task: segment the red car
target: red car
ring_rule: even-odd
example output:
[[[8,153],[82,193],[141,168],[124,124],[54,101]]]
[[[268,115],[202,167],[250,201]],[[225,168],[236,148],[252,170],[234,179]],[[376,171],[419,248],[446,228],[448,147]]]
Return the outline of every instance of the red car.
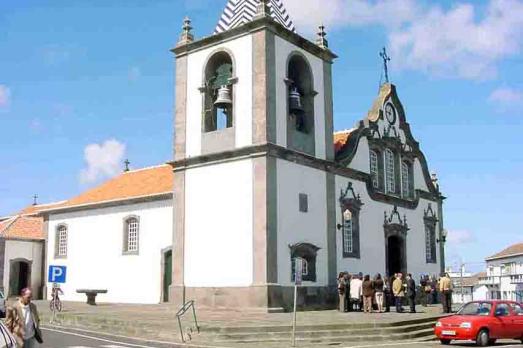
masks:
[[[515,302],[507,301],[477,301],[468,303],[461,308],[456,315],[451,316],[440,319],[436,324],[435,329],[435,334],[442,344],[447,345],[454,341],[471,340],[476,341],[478,346],[483,346],[494,345],[497,339],[513,339],[520,340],[523,344],[523,305]]]

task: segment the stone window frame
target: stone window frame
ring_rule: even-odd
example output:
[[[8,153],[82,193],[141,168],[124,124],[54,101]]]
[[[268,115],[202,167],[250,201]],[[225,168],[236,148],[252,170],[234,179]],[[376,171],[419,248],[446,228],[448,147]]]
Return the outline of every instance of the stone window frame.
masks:
[[[228,130],[234,130],[236,123],[236,110],[235,106],[236,96],[236,88],[233,86],[239,81],[235,74],[236,70],[236,64],[234,55],[231,50],[224,48],[219,48],[209,54],[203,66],[202,77],[202,85],[199,89],[202,95],[202,127],[201,129],[203,134],[216,133],[222,132]],[[227,55],[230,60],[232,67],[231,77],[228,82],[231,89],[232,105],[230,125],[222,129],[218,128],[218,121],[216,118],[216,129],[208,129],[208,118],[207,114],[210,110],[214,113],[214,107],[211,109],[207,108],[209,101],[209,87],[207,84],[209,66],[214,63],[214,60],[220,55]],[[211,98],[210,103],[214,102],[213,98]]]
[[[439,221],[435,213],[432,208],[432,206],[429,202],[428,207],[424,212],[424,220],[425,240],[425,244],[426,264],[437,264],[437,246],[436,229],[438,221]]]
[[[338,228],[342,233],[342,252],[343,258],[348,258],[361,259],[360,226],[360,212],[363,205],[360,195],[355,193],[352,182],[349,181],[345,190],[342,189],[339,200],[342,220],[342,224],[338,224]],[[351,219],[352,251],[345,249],[345,245],[349,243],[345,239],[347,236],[345,216],[347,209],[351,214]]]
[[[68,225],[65,223],[61,223],[55,226],[55,259],[63,259],[67,258],[68,252],[69,229]],[[63,231],[65,234],[65,238],[64,236],[65,241],[63,245],[61,243],[62,239],[61,235]],[[61,247],[65,248],[65,252],[61,253]]]
[[[299,257],[303,259],[307,264],[307,274],[302,274],[302,280],[310,282],[317,282],[316,262],[317,258],[317,254],[320,248],[312,244],[308,243],[298,243],[293,245],[289,245],[290,252],[291,272],[291,282],[295,282],[295,259]]]
[[[141,224],[140,217],[136,215],[130,215],[123,218],[123,234],[122,255],[139,255],[140,246]],[[129,241],[130,233],[129,229],[131,220],[135,220],[137,224],[136,239],[136,250],[129,250]]]
[[[381,153],[379,150],[371,148],[369,151],[369,167],[372,183],[372,187],[377,190],[382,191],[382,179],[383,175],[381,170],[383,166],[382,162]]]

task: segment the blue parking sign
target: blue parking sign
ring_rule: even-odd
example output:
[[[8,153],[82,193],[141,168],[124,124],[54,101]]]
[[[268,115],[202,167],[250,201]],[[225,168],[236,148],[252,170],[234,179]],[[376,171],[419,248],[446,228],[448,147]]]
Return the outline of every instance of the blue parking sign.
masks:
[[[49,266],[48,277],[48,282],[51,283],[62,283],[62,284],[66,282],[66,270],[67,272],[66,266]]]

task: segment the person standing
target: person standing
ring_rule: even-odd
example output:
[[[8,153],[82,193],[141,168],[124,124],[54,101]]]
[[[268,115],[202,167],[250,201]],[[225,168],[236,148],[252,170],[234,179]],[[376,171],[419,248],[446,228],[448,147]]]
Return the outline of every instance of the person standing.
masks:
[[[402,313],[403,311],[402,303],[405,296],[405,292],[403,283],[402,278],[402,274],[398,273],[395,280],[394,280],[392,288],[393,288],[393,293],[395,297],[396,312],[398,313]]]
[[[346,295],[346,282],[345,275],[342,271],[339,275],[338,280],[338,284],[339,304],[339,311],[341,312],[345,312],[346,310],[345,303],[347,302],[345,301]]]
[[[21,296],[17,302],[12,307],[8,308],[5,324],[9,330],[15,337],[19,346],[23,348],[34,348],[38,346],[38,343],[43,343],[40,328],[40,320],[36,306],[32,302],[32,291],[26,288],[21,291]]]
[[[381,274],[377,274],[374,281],[373,285],[374,285],[375,296],[375,300],[378,308],[378,313],[383,313],[384,309],[384,285],[385,285],[383,280]]]
[[[441,276],[439,288],[442,298],[443,309],[443,313],[452,313],[452,282],[448,274],[446,273]]]
[[[373,284],[371,280],[370,279],[370,275],[365,275],[364,280],[362,284],[362,288],[364,313],[372,313],[372,301],[374,294]]]
[[[409,301],[410,309],[410,313],[416,313],[416,285],[415,281],[412,277],[412,274],[409,273],[407,276],[407,296]]]
[[[421,304],[423,307],[427,307],[428,303],[428,295],[426,292],[427,287],[428,283],[428,277],[424,275],[422,275],[420,279],[420,291],[422,295],[420,296]]]
[[[351,300],[350,291],[350,287],[351,277],[349,273],[348,272],[344,272],[345,284],[345,312],[349,312],[350,310],[350,298]]]
[[[350,288],[351,306],[354,311],[358,310],[359,311],[361,310],[360,297],[361,299],[362,293],[362,280],[357,276],[353,276],[353,277],[350,284]]]
[[[391,278],[384,277],[384,296],[385,308],[385,312],[389,313],[390,311],[390,307],[393,302],[392,285]]]

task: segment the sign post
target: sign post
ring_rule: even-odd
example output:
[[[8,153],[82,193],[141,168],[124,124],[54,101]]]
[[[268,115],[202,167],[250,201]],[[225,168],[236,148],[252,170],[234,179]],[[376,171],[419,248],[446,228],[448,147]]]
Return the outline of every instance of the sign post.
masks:
[[[56,306],[57,306],[56,302],[57,298],[56,295],[55,284],[62,284],[66,282],[67,269],[66,266],[56,266],[50,265],[48,272],[48,283],[53,283],[52,302],[51,300],[52,308],[52,313],[51,324],[55,323],[56,319]]]
[[[295,271],[294,278],[295,276],[294,299],[293,319],[292,334],[292,347],[296,347],[296,332],[297,310],[297,304],[298,290],[298,286],[302,284],[303,264],[303,259],[296,257],[295,260]]]

